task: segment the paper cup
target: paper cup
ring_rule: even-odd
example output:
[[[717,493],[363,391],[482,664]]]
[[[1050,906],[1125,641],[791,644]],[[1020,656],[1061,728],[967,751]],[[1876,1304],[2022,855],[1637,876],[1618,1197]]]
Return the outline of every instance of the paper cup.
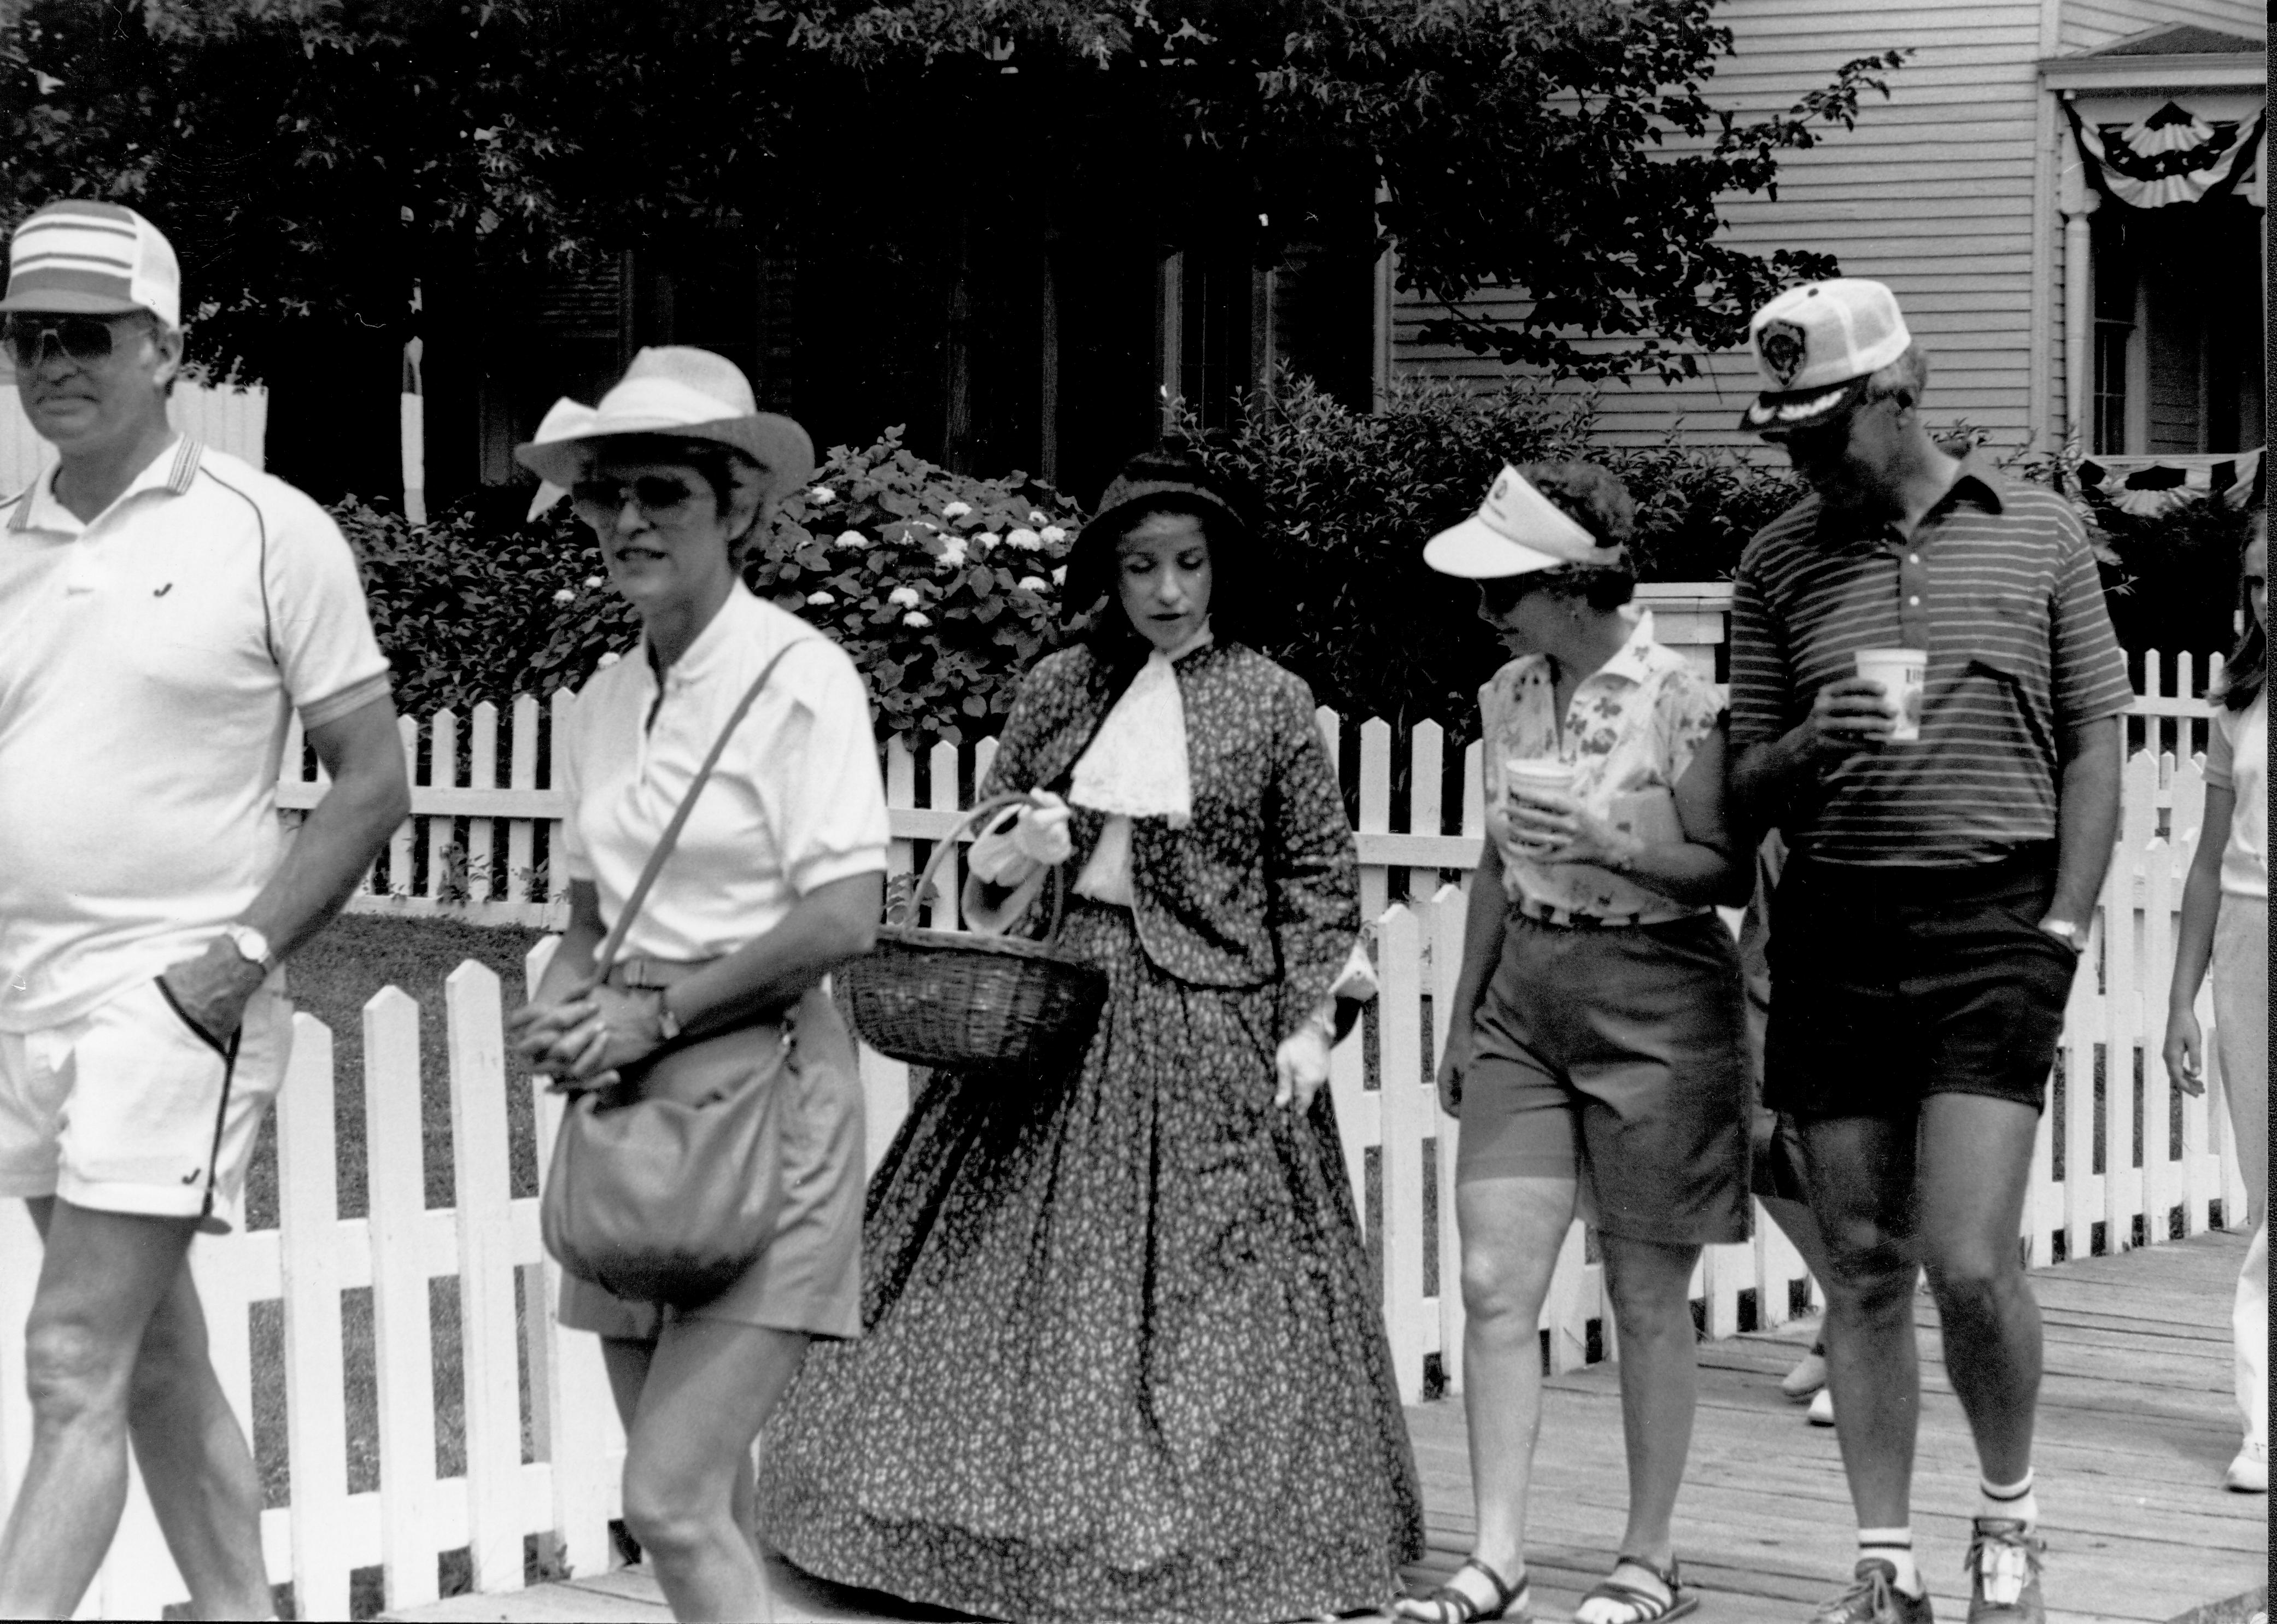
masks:
[[[1505,785],[1512,791],[1521,788],[1569,793],[1577,770],[1575,764],[1544,758],[1512,757],[1504,759],[1502,769]]]
[[[1859,650],[1855,656],[1857,676],[1880,686],[1899,711],[1897,724],[1889,737],[1892,742],[1908,742],[1919,740],[1928,655],[1925,650],[1899,648]]]

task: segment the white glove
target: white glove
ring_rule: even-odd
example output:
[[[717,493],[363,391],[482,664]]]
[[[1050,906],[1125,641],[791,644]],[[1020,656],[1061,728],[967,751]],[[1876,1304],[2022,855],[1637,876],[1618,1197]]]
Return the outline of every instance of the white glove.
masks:
[[[1030,804],[1020,808],[1017,818],[1009,832],[1013,846],[1023,855],[1046,867],[1066,861],[1072,851],[1069,827],[1070,813],[1067,803],[1058,795],[1040,788],[1030,793]]]
[[[975,841],[968,860],[969,871],[982,880],[999,886],[1017,886],[1040,869],[1066,861],[1071,851],[1068,807],[1061,798],[1045,790],[1032,791],[1029,803],[1003,817]]]

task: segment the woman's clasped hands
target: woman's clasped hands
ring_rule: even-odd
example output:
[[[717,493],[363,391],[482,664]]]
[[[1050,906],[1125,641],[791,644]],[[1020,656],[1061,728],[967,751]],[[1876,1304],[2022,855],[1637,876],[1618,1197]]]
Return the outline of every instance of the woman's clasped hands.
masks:
[[[621,990],[604,983],[550,1003],[532,1001],[508,1017],[506,1040],[533,1071],[553,1078],[560,1091],[579,1093],[611,1088],[619,1081],[621,1069],[645,1059],[662,1043],[662,1028],[656,993],[647,989]]]
[[[973,846],[969,861],[971,872],[985,882],[1002,885],[1017,884],[1034,870],[1064,862],[1072,853],[1069,807],[1062,797],[1046,789],[1031,789],[1025,803],[1009,810]]]

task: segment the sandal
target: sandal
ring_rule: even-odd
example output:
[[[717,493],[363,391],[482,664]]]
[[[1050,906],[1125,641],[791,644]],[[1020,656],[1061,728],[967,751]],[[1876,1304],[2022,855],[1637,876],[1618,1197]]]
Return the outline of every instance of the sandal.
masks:
[[[1527,1607],[1530,1588],[1528,1576],[1522,1573],[1515,1587],[1506,1582],[1494,1568],[1476,1557],[1467,1558],[1456,1571],[1457,1577],[1466,1569],[1476,1570],[1493,1588],[1494,1598],[1483,1607],[1471,1594],[1451,1582],[1440,1584],[1425,1597],[1401,1597],[1393,1604],[1395,1617],[1420,1620],[1424,1624],[1471,1624],[1471,1620],[1509,1620],[1511,1624],[1527,1624]]]
[[[1605,1602],[1627,1610],[1624,1615],[1608,1618],[1602,1615],[1588,1620],[1586,1624],[1651,1624],[1687,1615],[1696,1610],[1701,1601],[1697,1593],[1685,1590],[1679,1582],[1678,1564],[1672,1559],[1665,1571],[1643,1558],[1625,1553],[1616,1557],[1616,1572],[1623,1566],[1637,1567],[1653,1575],[1667,1589],[1668,1600],[1611,1576],[1596,1584],[1584,1595],[1573,1615],[1579,1620],[1590,1602]]]

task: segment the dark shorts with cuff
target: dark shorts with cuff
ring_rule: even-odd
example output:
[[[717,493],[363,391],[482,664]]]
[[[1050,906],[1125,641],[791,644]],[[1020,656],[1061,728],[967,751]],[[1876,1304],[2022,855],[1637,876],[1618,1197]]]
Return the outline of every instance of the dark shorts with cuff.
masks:
[[[1764,1104],[1803,1121],[1844,1117],[1908,1118],[1932,1093],[1969,1093],[2042,1109],[2079,954],[2038,928],[2054,892],[2055,848],[2051,843],[2023,848],[2004,861],[1972,868],[1871,867],[1816,863],[1800,854],[1789,859],[1776,895],[1777,926],[1768,946],[1773,988],[1765,1050]]]
[[[1458,1183],[1498,1177],[1578,1177],[1587,1210],[1604,1233],[1669,1245],[1726,1243],[1749,1236],[1749,1130],[1753,1103],[1745,1036],[1745,1003],[1732,933],[1712,912],[1660,924],[1587,930],[1540,923],[1512,909],[1506,914],[1502,957],[1475,1017],[1476,1050],[1464,1081],[1457,1160]]]

